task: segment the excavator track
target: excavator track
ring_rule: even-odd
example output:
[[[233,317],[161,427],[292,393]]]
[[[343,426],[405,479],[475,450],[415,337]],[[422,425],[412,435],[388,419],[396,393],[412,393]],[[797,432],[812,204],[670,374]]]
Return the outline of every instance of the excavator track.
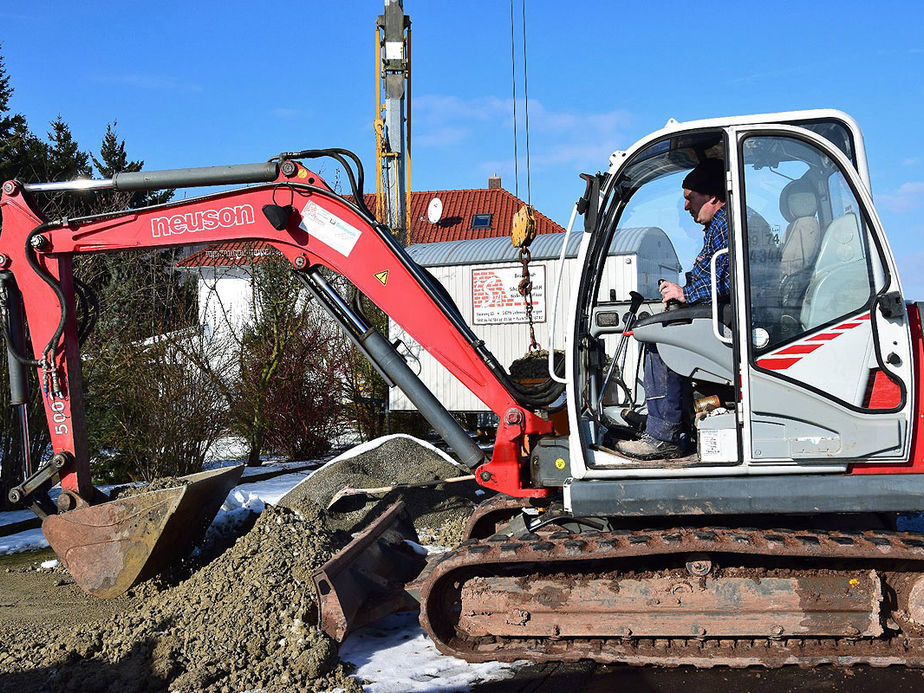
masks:
[[[713,667],[851,665],[924,667],[924,600],[924,537],[918,534],[884,531],[759,529],[712,527],[598,532],[542,531],[512,538],[498,534],[486,540],[471,539],[436,563],[421,589],[421,623],[441,652],[471,661],[590,661],[642,665]]]

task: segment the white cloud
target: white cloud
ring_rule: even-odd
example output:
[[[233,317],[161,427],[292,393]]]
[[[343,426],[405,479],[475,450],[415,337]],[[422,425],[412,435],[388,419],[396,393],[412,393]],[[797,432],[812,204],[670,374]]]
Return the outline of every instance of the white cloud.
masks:
[[[621,131],[631,120],[630,114],[626,111],[618,109],[602,112],[555,111],[547,110],[542,102],[530,102],[530,123],[531,127],[535,126],[538,130],[559,133],[585,130],[595,135],[619,135]]]
[[[105,84],[126,86],[149,90],[175,91],[186,92],[202,92],[202,86],[198,84],[179,80],[169,76],[137,73],[124,73],[120,74],[102,74],[92,75],[90,79],[95,82]]]
[[[900,213],[910,211],[917,208],[924,200],[924,182],[906,182],[899,187],[894,193],[888,193],[875,195],[876,204],[890,211]]]
[[[494,121],[505,118],[509,120],[512,116],[511,100],[492,97],[465,99],[449,95],[421,95],[414,97],[414,115],[418,126],[426,127],[474,121]]]
[[[588,166],[597,169],[607,168],[609,157],[614,148],[603,141],[594,143],[590,142],[569,144],[560,144],[542,148],[538,151],[533,149],[530,154],[530,165],[535,170],[544,170],[558,167],[569,170],[582,170]],[[512,157],[501,159],[490,159],[482,161],[478,166],[481,173],[508,175],[514,172],[514,161]],[[525,174],[526,157],[524,151],[520,151],[520,162],[521,176]]]
[[[627,145],[625,131],[632,116],[626,111],[616,109],[600,112],[549,109],[540,100],[529,100],[530,164],[536,170],[560,165],[579,166],[592,162],[599,167],[614,149]],[[510,147],[512,151],[513,100],[494,97],[463,99],[455,96],[425,95],[414,98],[414,145],[434,149],[456,147],[463,145],[475,147],[489,135],[495,137],[498,127],[509,131]],[[511,157],[484,160],[477,165],[484,172],[510,175],[515,168]],[[523,102],[519,100],[517,121],[521,166],[525,166],[525,111]]]
[[[914,166],[921,162],[921,157],[909,157],[902,160],[902,166]]]
[[[423,147],[431,147],[435,148],[458,145],[465,141],[472,132],[469,128],[462,126],[442,126],[428,129],[422,134],[413,134],[413,145]]]
[[[750,72],[728,79],[728,84],[736,87],[745,86],[753,86],[760,83],[777,82],[784,82],[787,80],[791,80],[795,77],[814,74],[820,68],[822,64],[826,64],[830,65],[830,62],[824,63],[813,62],[811,65],[805,64],[801,64],[790,67],[770,70]]]

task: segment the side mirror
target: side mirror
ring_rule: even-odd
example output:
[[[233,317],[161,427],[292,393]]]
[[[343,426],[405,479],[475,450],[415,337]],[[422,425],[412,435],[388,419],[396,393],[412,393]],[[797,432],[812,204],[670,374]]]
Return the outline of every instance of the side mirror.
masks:
[[[600,194],[600,173],[594,175],[583,173],[579,175],[585,182],[585,190],[583,194],[576,204],[578,213],[584,216],[584,229],[585,233],[593,232],[596,228],[599,214]]]

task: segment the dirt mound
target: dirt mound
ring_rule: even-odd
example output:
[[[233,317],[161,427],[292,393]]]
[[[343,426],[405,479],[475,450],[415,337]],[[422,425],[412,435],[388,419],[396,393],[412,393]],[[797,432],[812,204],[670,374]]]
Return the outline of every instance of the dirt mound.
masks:
[[[316,602],[310,575],[350,538],[326,528],[323,513],[313,504],[305,500],[290,507],[267,507],[249,533],[239,538],[231,548],[176,587],[149,597],[139,608],[118,614],[106,623],[75,627],[49,642],[7,641],[0,644],[0,688],[24,692],[34,690],[79,691],[158,691],[327,690],[338,686],[355,692],[360,686],[347,676],[337,657],[336,645],[316,629]]]
[[[136,486],[125,486],[114,489],[109,496],[109,500],[125,499],[153,491],[186,486],[190,483],[188,479],[183,479],[179,477],[163,477],[154,480],[147,484]]]
[[[471,473],[466,468],[447,459],[415,438],[399,435],[384,440],[352,457],[337,459],[320,468],[280,500],[280,506],[290,506],[307,499],[325,508],[335,494],[344,487],[370,488],[443,479]],[[404,501],[416,529],[424,541],[432,541],[446,545],[455,545],[461,541],[461,529],[476,503],[484,499],[476,494],[477,486],[474,481],[415,489],[402,489],[372,497],[360,496],[338,503],[337,508],[343,511],[328,513],[328,527],[355,532],[383,512],[386,508],[399,499]],[[458,528],[456,532],[447,531],[447,526]]]
[[[512,362],[508,370],[511,377],[516,380],[525,380],[548,379],[548,349],[528,353]],[[563,373],[564,353],[556,350],[554,358],[556,373]]]
[[[344,514],[327,514],[321,509],[342,486],[370,487],[446,478],[462,474],[466,471],[411,437],[394,437],[365,449],[360,454],[328,464],[287,495],[278,507],[268,506],[259,517],[213,528],[194,556],[120,599],[123,610],[100,607],[95,613],[108,621],[59,621],[52,611],[39,623],[0,624],[0,690],[32,691],[223,691],[361,690],[338,661],[336,645],[317,629],[317,606],[310,574],[350,540],[350,532],[360,529],[397,499],[404,499],[423,541],[455,546],[461,539],[461,531],[478,497],[473,483],[389,493]],[[62,568],[44,581],[86,603],[90,598],[78,593]],[[175,479],[160,483],[175,486]]]

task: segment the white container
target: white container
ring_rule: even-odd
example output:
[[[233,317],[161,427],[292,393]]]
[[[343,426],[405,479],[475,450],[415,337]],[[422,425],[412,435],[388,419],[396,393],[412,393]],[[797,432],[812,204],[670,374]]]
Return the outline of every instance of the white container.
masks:
[[[411,245],[406,250],[418,264],[426,268],[445,288],[472,329],[505,368],[528,352],[529,338],[524,301],[515,290],[523,274],[518,252],[507,237]],[[677,282],[680,265],[672,243],[660,228],[645,227],[621,230],[612,243],[600,286],[606,300],[614,290],[617,300],[629,301],[629,291],[637,291],[647,298],[660,300],[657,287],[659,277]],[[425,384],[451,412],[485,412],[489,409],[399,326],[389,322],[389,340],[400,339],[406,347],[399,349]],[[533,285],[533,314],[536,338],[542,347],[548,347],[554,285],[563,234],[542,234],[532,242],[530,268]],[[569,322],[564,314],[567,309],[581,234],[574,231],[569,238],[559,299],[555,344],[560,347],[564,342],[564,333]],[[390,411],[413,411],[415,407],[398,388],[390,388],[389,403]],[[611,353],[616,337],[607,337],[607,349]],[[635,366],[627,363],[626,371]]]

